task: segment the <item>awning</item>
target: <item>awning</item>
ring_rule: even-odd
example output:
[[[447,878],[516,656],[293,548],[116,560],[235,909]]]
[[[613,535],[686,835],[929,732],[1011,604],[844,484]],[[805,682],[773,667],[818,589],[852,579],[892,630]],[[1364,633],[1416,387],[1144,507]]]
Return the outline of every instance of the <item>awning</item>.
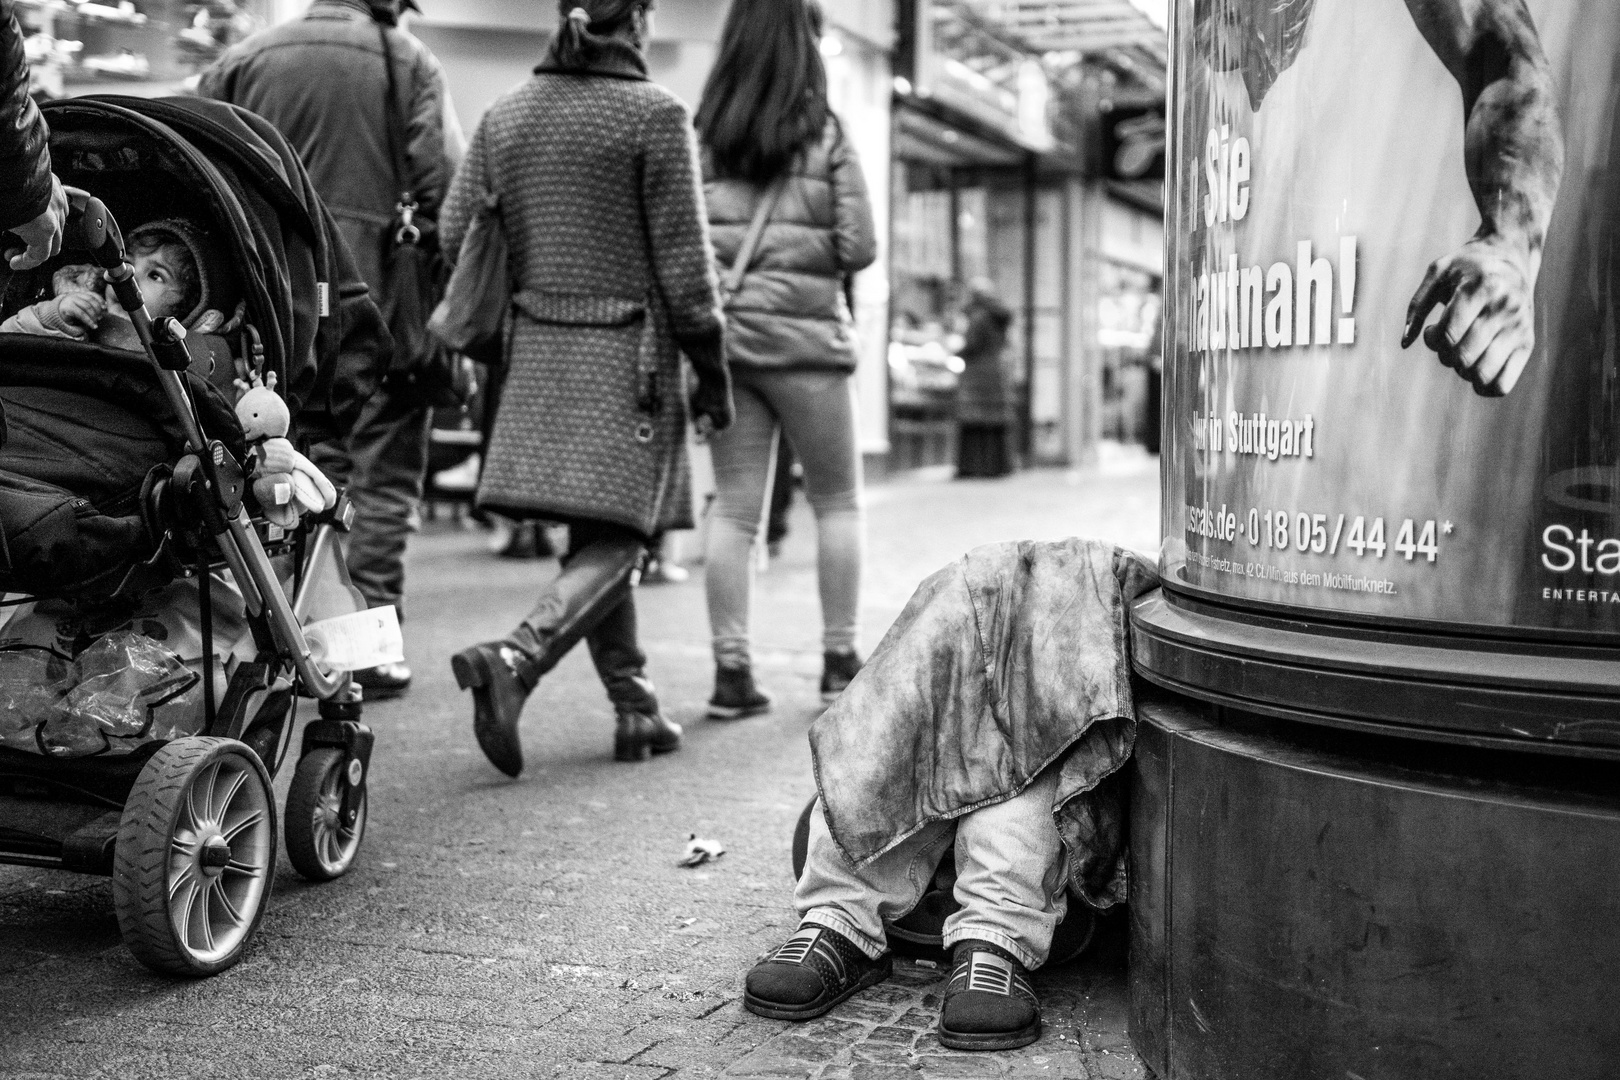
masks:
[[[1165,29],[1131,0],[950,0],[953,6],[970,12],[1028,51],[1056,60],[1066,53],[1078,58],[1103,60],[1130,72],[1150,88],[1162,91],[1169,52]]]

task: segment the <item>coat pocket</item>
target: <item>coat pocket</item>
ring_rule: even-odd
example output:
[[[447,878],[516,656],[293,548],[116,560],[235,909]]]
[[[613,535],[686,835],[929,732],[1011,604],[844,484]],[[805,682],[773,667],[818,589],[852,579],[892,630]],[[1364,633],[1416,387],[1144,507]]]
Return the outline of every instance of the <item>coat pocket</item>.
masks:
[[[520,311],[538,323],[562,326],[611,329],[640,327],[635,343],[635,404],[638,415],[634,428],[636,441],[643,444],[650,443],[655,435],[652,420],[662,412],[663,399],[657,352],[658,340],[656,320],[648,318],[649,306],[647,302],[607,296],[568,293],[546,290],[524,290],[514,295],[514,302]]]

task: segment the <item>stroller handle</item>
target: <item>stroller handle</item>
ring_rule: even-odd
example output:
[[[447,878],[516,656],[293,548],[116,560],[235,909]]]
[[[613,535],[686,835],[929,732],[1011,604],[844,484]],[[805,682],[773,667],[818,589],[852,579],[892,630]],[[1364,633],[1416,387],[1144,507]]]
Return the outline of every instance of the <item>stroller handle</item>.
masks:
[[[118,269],[125,260],[125,247],[121,230],[103,202],[83,189],[64,186],[69,205],[68,227],[77,228],[94,263],[105,271]]]

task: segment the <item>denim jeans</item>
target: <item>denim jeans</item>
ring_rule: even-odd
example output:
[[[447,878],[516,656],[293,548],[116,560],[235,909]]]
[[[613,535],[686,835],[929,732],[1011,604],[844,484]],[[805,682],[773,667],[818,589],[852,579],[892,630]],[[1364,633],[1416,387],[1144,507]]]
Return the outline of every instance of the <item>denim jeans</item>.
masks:
[[[864,539],[860,455],[856,440],[853,376],[840,371],[765,371],[733,368],[736,417],[732,425],[710,439],[717,491],[708,528],[705,579],[716,663],[737,667],[750,661],[750,610],[754,559],[750,555],[765,515],[779,432],[784,434],[802,463],[807,497],[817,520],[818,566],[824,650],[839,651],[855,648]]]
[[[1048,956],[1054,929],[1067,911],[1068,856],[1052,818],[1059,770],[1049,767],[1015,798],[969,812],[956,820],[933,822],[858,870],[851,866],[831,837],[819,804],[812,814],[807,861],[795,893],[795,904],[802,921],[835,929],[875,959],[887,948],[883,924],[909,914],[926,892],[942,857],[954,842],[957,873],[954,895],[961,908],[944,923],[944,941],[947,948],[965,939],[986,940],[1009,951],[1031,970],[1040,966]]]

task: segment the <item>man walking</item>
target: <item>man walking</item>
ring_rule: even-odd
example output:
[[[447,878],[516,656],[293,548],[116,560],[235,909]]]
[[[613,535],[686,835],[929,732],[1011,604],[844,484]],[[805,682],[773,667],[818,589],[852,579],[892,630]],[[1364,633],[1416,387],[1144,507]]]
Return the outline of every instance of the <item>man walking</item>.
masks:
[[[418,204],[417,217],[434,218],[462,151],[462,134],[449,105],[440,64],[423,44],[396,25],[402,8],[416,8],[415,0],[315,0],[303,18],[255,34],[225,53],[200,79],[199,93],[247,108],[272,122],[297,149],[316,187],[352,247],[360,272],[376,293],[384,289],[383,260],[401,194],[408,190]],[[404,386],[391,381],[371,399],[348,441],[348,486],[357,511],[347,559],[352,579],[372,606],[402,605],[406,539],[416,526],[428,457],[430,411]],[[355,679],[375,697],[404,693],[412,675],[402,662],[355,673]],[[395,161],[402,157],[410,175],[400,177]],[[396,147],[391,131],[401,130],[405,146]],[[387,310],[389,297],[378,294],[378,305]],[[391,57],[393,76],[390,80],[384,56]]]

